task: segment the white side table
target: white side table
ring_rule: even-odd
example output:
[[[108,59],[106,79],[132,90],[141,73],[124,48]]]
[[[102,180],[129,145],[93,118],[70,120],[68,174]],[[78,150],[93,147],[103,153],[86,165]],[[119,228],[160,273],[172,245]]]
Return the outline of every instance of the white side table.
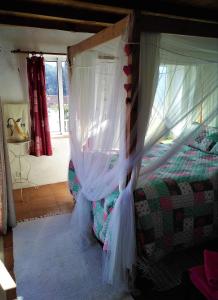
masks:
[[[30,140],[20,141],[21,142],[16,142],[12,140],[8,140],[7,143],[13,145],[13,150],[9,145],[8,150],[12,157],[10,160],[11,167],[14,163],[15,165],[15,170],[16,170],[15,174],[12,174],[12,180],[13,186],[17,184],[21,185],[20,186],[21,198],[23,201],[23,184],[28,184],[28,183],[35,186],[36,187],[37,185],[33,183],[29,180],[29,176],[31,169],[31,164],[28,158],[28,152]],[[24,172],[25,169],[25,174]]]

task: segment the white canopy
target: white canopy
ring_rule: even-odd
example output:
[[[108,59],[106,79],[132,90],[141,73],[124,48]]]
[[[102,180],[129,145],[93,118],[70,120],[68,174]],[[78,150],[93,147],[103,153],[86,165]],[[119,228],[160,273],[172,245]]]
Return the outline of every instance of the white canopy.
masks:
[[[127,269],[131,272],[136,258],[136,251],[133,191],[137,183],[164,163],[170,156],[174,155],[187,140],[194,137],[195,132],[203,126],[209,125],[218,126],[218,40],[216,39],[142,32],[138,46],[140,50],[139,80],[137,88],[131,92],[131,105],[137,100],[137,121],[128,136],[134,144],[132,154],[127,156],[127,139],[126,124],[129,116],[126,110],[126,100],[127,94],[124,86],[127,82],[127,77],[122,68],[128,64],[128,57],[123,47],[128,44],[126,29],[122,36],[103,45],[83,52],[75,56],[69,50],[69,58],[71,62],[70,91],[70,116],[71,156],[81,188],[73,215],[77,215],[77,227],[79,231],[81,241],[88,243],[91,235],[91,202],[105,198],[119,186],[120,192],[111,216],[104,248],[106,256],[104,278],[110,283],[119,283],[127,278]],[[142,155],[157,143],[169,136],[175,140],[172,146],[165,156],[149,165],[139,176],[139,168]],[[191,126],[196,121],[200,122],[198,126]],[[127,182],[127,175],[131,172],[131,178]]]

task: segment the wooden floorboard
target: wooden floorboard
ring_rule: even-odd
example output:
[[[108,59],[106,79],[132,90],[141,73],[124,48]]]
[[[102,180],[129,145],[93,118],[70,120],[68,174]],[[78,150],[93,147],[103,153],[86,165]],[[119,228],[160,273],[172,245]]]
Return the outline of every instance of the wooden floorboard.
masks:
[[[22,190],[22,194],[20,189],[13,190],[17,221],[20,222],[21,221],[52,215],[71,213],[73,209],[75,203],[72,196],[69,191],[67,182],[62,182],[60,183],[50,184],[36,187],[26,188]],[[3,240],[4,252],[4,262],[7,269],[15,280],[14,271],[13,246],[13,232],[9,229],[8,233],[4,236]],[[11,300],[16,298],[16,294],[14,291],[7,293],[7,300]]]
[[[23,189],[22,198],[21,195],[21,191],[18,189],[14,191],[15,206],[16,212],[17,222],[22,221],[26,219],[36,218],[44,216],[50,214],[54,214],[71,212],[73,208],[74,203],[73,198],[69,191],[68,186],[66,182],[60,182],[62,183],[51,184],[35,187],[27,188]]]

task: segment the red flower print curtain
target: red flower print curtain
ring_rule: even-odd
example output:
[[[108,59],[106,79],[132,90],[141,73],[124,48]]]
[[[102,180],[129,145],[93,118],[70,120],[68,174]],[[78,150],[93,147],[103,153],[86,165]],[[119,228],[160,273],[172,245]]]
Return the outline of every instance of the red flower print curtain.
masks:
[[[29,88],[30,109],[31,125],[31,139],[30,154],[35,156],[48,155],[52,155],[52,150],[50,134],[48,118],[47,104],[46,97],[45,72],[44,58],[42,57],[32,56],[31,58],[27,58],[27,68]]]

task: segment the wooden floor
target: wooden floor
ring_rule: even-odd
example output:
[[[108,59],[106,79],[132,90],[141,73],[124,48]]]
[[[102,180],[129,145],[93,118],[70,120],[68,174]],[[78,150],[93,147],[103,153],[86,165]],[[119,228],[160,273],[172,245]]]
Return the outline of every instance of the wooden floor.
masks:
[[[21,194],[20,189],[14,190],[14,197],[16,213],[17,221],[21,221],[29,219],[42,217],[48,215],[52,215],[68,213],[72,212],[74,205],[74,201],[72,196],[69,191],[67,183],[63,182],[64,183],[59,183],[46,185],[35,188],[24,188]],[[6,267],[14,279],[13,266],[14,268],[13,251],[13,242],[12,231],[9,231],[7,235],[3,238],[4,249],[4,253],[5,263]],[[15,297],[17,296],[13,293],[7,295],[8,300],[17,298]]]
[[[70,193],[68,188],[67,183],[63,182],[64,183],[59,183],[46,185],[35,188],[29,188],[23,189],[23,194],[22,198],[20,189],[14,190],[15,207],[16,209],[16,215],[18,222],[27,219],[40,217],[48,214],[65,213],[72,211],[73,205],[73,199]]]

